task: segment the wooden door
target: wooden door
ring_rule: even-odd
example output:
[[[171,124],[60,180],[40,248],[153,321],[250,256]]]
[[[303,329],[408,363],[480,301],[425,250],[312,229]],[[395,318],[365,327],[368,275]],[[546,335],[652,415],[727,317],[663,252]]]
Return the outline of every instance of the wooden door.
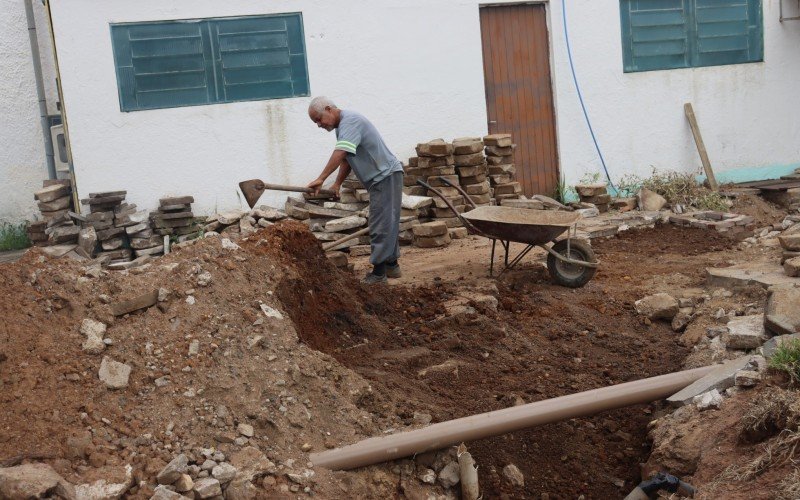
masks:
[[[510,133],[517,146],[514,152],[517,179],[521,184],[525,195],[542,194],[552,196],[556,190],[559,177],[554,108],[550,69],[548,35],[545,6],[528,4],[482,7],[480,13],[488,123],[489,133]]]

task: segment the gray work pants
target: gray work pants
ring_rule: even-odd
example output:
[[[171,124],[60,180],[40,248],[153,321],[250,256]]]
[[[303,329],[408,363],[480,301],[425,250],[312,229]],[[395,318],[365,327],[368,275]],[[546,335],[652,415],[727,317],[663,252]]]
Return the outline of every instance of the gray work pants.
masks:
[[[369,230],[371,241],[371,249],[370,264],[375,265],[398,260],[400,254],[399,243],[399,225],[401,209],[403,182],[403,172],[395,172],[384,179],[368,186],[369,198]]]

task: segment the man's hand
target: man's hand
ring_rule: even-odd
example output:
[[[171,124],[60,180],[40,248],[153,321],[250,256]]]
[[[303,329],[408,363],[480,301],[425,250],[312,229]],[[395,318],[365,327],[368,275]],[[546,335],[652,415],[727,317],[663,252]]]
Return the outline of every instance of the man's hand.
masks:
[[[318,178],[313,181],[306,186],[314,191],[311,193],[314,195],[318,195],[321,188],[322,188],[324,181],[324,179]]]
[[[341,184],[337,183],[334,183],[329,189],[335,192],[334,196],[336,200],[340,198],[340,192]]]

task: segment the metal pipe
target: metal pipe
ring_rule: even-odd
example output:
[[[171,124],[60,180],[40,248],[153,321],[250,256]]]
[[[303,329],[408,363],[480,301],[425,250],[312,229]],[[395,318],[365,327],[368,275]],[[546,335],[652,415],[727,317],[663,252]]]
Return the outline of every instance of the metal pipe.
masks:
[[[673,394],[697,380],[714,368],[709,366],[654,377],[592,390],[439,423],[424,428],[383,437],[373,437],[345,447],[312,454],[310,458],[315,467],[324,467],[334,470],[345,470],[383,462],[443,448],[457,443],[475,440],[572,418],[590,415],[600,412],[658,400]]]
[[[42,129],[45,149],[48,175],[50,179],[56,179],[56,174],[54,155],[54,150],[48,118],[47,105],[42,73],[41,63],[35,19],[32,2],[34,0],[24,0],[30,45],[36,85],[40,118],[40,124]]]

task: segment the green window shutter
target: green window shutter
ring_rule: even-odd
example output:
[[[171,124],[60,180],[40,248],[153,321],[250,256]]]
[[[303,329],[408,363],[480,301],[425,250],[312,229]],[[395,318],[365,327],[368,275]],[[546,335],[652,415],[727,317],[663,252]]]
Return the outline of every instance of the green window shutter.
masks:
[[[621,11],[624,68],[626,72],[688,67],[690,63],[689,30],[687,0],[622,0]]]
[[[693,66],[705,66],[744,63],[763,60],[763,32],[761,0],[694,0],[694,16],[697,35],[697,48],[693,56]]]
[[[763,60],[763,25],[761,0],[620,0],[624,72],[632,72],[743,63]]]
[[[214,101],[214,91],[208,83],[214,81],[205,62],[206,56],[202,34],[202,22],[176,22],[145,25],[116,25],[111,27],[118,79],[121,107],[122,111],[202,104]]]
[[[308,85],[301,16],[298,14],[265,18],[224,20],[212,22],[212,37],[218,50],[217,63],[221,77],[221,90],[225,101],[232,101],[300,96],[308,94]]]
[[[309,94],[308,75],[301,13],[284,15],[111,25],[112,42],[117,73],[121,110],[126,111],[228,102],[305,96]]]

